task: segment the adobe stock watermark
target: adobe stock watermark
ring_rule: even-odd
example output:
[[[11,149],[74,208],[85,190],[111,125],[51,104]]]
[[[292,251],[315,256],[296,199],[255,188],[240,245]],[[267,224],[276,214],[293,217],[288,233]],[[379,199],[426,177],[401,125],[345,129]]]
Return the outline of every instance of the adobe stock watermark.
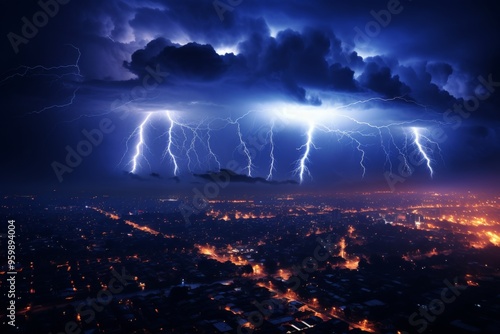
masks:
[[[418,311],[411,314],[408,319],[409,324],[417,328],[418,333],[423,333],[427,329],[428,325],[436,320],[438,316],[445,312],[446,304],[453,303],[462,293],[468,286],[458,284],[457,277],[455,277],[453,283],[446,279],[443,282],[446,287],[442,289],[439,299],[434,299],[430,301],[428,305],[421,305],[418,310]],[[410,333],[404,332],[402,334],[408,334]]]
[[[244,1],[242,0],[214,0],[213,2],[213,6],[221,22],[224,21],[224,14],[228,11],[232,12],[233,11],[235,7],[239,6]]]
[[[75,168],[81,165],[85,157],[89,156],[95,148],[102,144],[105,135],[112,133],[117,127],[110,118],[104,118],[100,120],[98,127],[91,130],[84,129],[80,132],[85,137],[74,146],[66,145],[66,155],[64,163],[55,160],[50,164],[60,184],[64,180],[63,176],[73,172]],[[119,119],[122,120],[126,119],[132,111],[129,105],[131,101],[147,98],[149,92],[157,88],[165,79],[168,75],[167,71],[162,73],[158,64],[155,69],[148,66],[144,69],[147,73],[140,81],[140,83],[132,88],[129,93],[122,94],[121,98],[114,100],[111,105],[111,111],[116,112],[121,112]]]
[[[5,273],[8,278],[4,278],[5,284],[8,288],[7,295],[8,305],[6,308],[7,313],[6,316],[9,320],[7,324],[18,329],[20,328],[16,326],[16,278],[17,274],[16,267],[16,229],[15,220],[7,220],[7,246],[7,251],[4,253],[7,254],[7,265],[8,271]]]
[[[462,125],[464,119],[470,118],[471,114],[479,109],[481,102],[486,100],[491,97],[498,87],[500,87],[500,81],[494,81],[491,73],[486,80],[481,74],[477,79],[479,83],[474,91],[474,96],[469,96],[464,98],[462,103],[455,103],[452,108],[447,109],[443,114],[443,121],[451,126],[454,131]],[[425,159],[421,155],[417,148],[409,154],[408,158],[401,155],[398,158],[400,162],[398,168],[398,174],[391,173],[393,171],[386,171],[383,175],[391,191],[395,191],[395,187],[398,183],[402,183],[413,174],[416,168],[424,163]],[[435,146],[446,141],[448,137],[441,128],[437,127],[428,130],[429,136],[432,140],[431,144]],[[432,149],[424,146],[425,153],[431,153]]]
[[[190,217],[194,214],[199,214],[208,207],[209,200],[216,198],[219,194],[221,189],[227,188],[231,180],[231,175],[224,170],[209,174],[212,180],[204,184],[203,189],[196,187],[192,188],[193,196],[190,203],[183,202],[178,206],[187,227],[191,225]],[[245,141],[246,147],[239,146],[238,153],[245,156],[249,155],[251,160],[255,159],[260,151],[262,151],[270,141],[269,136],[272,130],[273,135],[284,129],[284,125],[280,124],[272,127],[263,127],[255,134],[248,137]],[[234,172],[238,174],[242,173],[247,167],[243,167],[237,160],[231,160],[226,165],[226,169]]]
[[[295,284],[288,290],[294,292],[304,283],[309,279],[309,275],[317,270],[320,262],[324,262],[331,256],[335,256],[336,245],[331,240],[332,235],[328,235],[325,240],[318,236],[316,240],[319,243],[313,251],[313,256],[304,258],[300,266],[294,265],[292,269],[293,274],[288,281],[289,282]],[[270,316],[282,306],[271,299],[259,303],[257,300],[253,305],[257,307],[258,311],[254,311],[249,314],[247,321],[251,324],[252,328],[243,326],[241,323],[237,329],[237,334],[253,334],[254,328],[258,328],[263,325],[265,318]]]
[[[25,45],[29,43],[29,41],[36,37],[40,29],[46,26],[51,18],[55,17],[60,12],[60,5],[67,5],[71,0],[41,0],[36,3],[41,9],[33,14],[31,20],[24,16],[21,19],[22,24],[21,28],[20,35],[11,31],[6,35],[12,47],[15,54],[19,53],[19,46],[23,44]]]
[[[122,274],[118,273],[114,268],[111,273],[114,277],[110,279],[108,285],[97,293],[96,298],[89,298],[85,301],[80,303],[76,308],[76,312],[79,314],[81,321],[87,324],[91,323],[96,318],[96,312],[101,312],[111,302],[115,295],[121,293],[130,282],[135,282],[135,277],[127,274],[126,270],[122,267]],[[56,334],[79,334],[83,331],[76,321],[68,321],[64,327],[64,332],[60,332]]]

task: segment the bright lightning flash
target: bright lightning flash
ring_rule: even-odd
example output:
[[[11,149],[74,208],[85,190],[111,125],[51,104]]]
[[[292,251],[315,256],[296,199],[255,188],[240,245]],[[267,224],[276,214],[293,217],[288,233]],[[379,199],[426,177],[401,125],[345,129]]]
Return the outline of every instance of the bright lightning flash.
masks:
[[[430,140],[427,136],[423,135],[420,133],[420,129],[415,127],[410,128],[412,129],[414,136],[414,142],[419,152],[422,156],[422,157],[426,162],[427,167],[430,173],[431,178],[432,177],[434,173],[433,169],[431,165],[431,159],[428,154],[428,151],[432,151],[432,150],[428,148],[423,146],[422,141],[426,141],[429,143],[436,144],[436,143]]]
[[[131,173],[135,174],[137,170],[138,165],[138,161],[141,156],[143,156],[143,147],[146,145],[144,139],[144,128],[150,118],[151,114],[149,112],[143,121],[136,129],[132,135],[132,136],[136,134],[138,137],[138,141],[135,147],[135,153],[131,161],[132,166]]]
[[[315,128],[314,124],[311,122],[309,126],[308,130],[306,134],[307,140],[305,144],[298,148],[298,150],[305,148],[304,152],[301,158],[297,161],[297,165],[298,165],[295,171],[299,175],[300,183],[302,183],[304,178],[304,174],[307,173],[310,177],[311,175],[306,165],[306,162],[308,162],[311,149],[311,146],[314,146],[312,139],[314,130]]]
[[[346,109],[351,110],[354,106],[374,101],[387,102],[399,100],[416,105],[427,110],[427,107],[401,97],[387,99],[377,98],[356,101],[345,105],[318,108],[318,107],[298,105],[275,105],[273,109],[277,110],[278,116],[284,119],[295,121],[300,124],[309,124],[306,136],[306,143],[299,147],[298,150],[304,149],[304,153],[297,162],[297,167],[294,172],[299,175],[300,182],[302,182],[306,173],[311,176],[307,165],[312,147],[316,148],[312,142],[314,130],[337,135],[338,142],[348,139],[360,154],[359,165],[362,171],[362,177],[366,172],[365,158],[367,154],[365,150],[367,146],[373,145],[373,138],[379,138],[381,148],[384,154],[391,173],[393,168],[391,156],[391,151],[396,150],[403,159],[404,164],[408,169],[407,138],[403,128],[416,123],[430,122],[422,119],[416,119],[386,124],[377,124],[366,121],[359,121],[341,110]],[[431,164],[431,159],[422,144],[422,140],[440,147],[429,138],[421,134],[418,129],[412,127],[416,139],[415,143],[426,161],[432,177],[433,171]],[[403,132],[405,140],[402,145],[397,143],[394,132]],[[341,128],[339,123],[348,123],[342,127],[346,129]]]
[[[241,148],[244,155],[245,155],[247,162],[245,169],[247,170],[247,176],[251,177],[252,175],[252,171],[253,163],[251,154],[245,141],[243,138],[243,134],[241,130],[241,126],[240,121],[248,115],[250,113],[247,113],[242,116],[238,118],[235,120],[233,120],[229,118],[225,120],[228,124],[237,126],[236,127],[236,131],[239,139],[239,144],[237,148]]]
[[[177,176],[178,174],[179,169],[176,156],[174,155],[172,150],[173,138],[173,133],[174,125],[176,124],[172,117],[171,116],[169,110],[168,112],[167,110],[166,115],[170,122],[170,126],[167,133],[168,133],[168,142],[165,153],[169,155],[170,159],[174,166],[174,176]]]
[[[270,162],[269,171],[266,180],[271,180],[273,176],[273,171],[277,170],[276,169],[275,164],[275,159],[274,152],[275,148],[274,141],[274,120],[271,125],[270,129],[268,133],[269,138],[270,150]]]
[[[377,139],[391,173],[394,154],[402,156],[405,168],[410,169],[408,162],[408,135],[406,129],[411,129],[414,144],[425,162],[432,178],[434,171],[431,164],[433,151],[430,147],[436,147],[440,151],[439,145],[423,134],[425,129],[418,125],[436,121],[419,119],[384,124],[379,121],[376,123],[358,120],[354,117],[356,105],[373,101],[384,102],[399,100],[417,105],[422,108],[426,107],[400,97],[388,99],[372,98],[343,105],[317,107],[291,104],[273,104],[264,108],[269,108],[273,116],[266,138],[266,144],[269,148],[269,163],[266,180],[272,180],[276,170],[275,145],[276,134],[275,123],[279,121],[288,122],[293,121],[300,125],[307,124],[304,143],[296,149],[302,152],[293,172],[302,184],[307,176],[312,177],[308,165],[313,147],[317,149],[313,140],[319,132],[335,135],[339,143],[345,141],[359,152],[359,165],[363,177],[367,171],[365,161],[367,147],[372,146]],[[199,170],[214,166],[220,171],[222,161],[212,148],[211,140],[224,128],[232,129],[238,137],[232,147],[240,152],[245,160],[242,168],[250,178],[255,168],[253,152],[262,148],[250,146],[241,124],[244,118],[258,111],[250,111],[237,118],[216,118],[186,121],[178,112],[161,110],[149,112],[129,138],[136,137],[135,153],[130,162],[132,166],[131,173],[136,173],[140,167],[139,160],[144,159],[143,150],[148,147],[145,142],[145,127],[154,113],[164,115],[168,121],[168,126],[163,135],[167,138],[163,158],[168,156],[173,168],[173,175],[178,176],[183,165],[191,172],[194,165]],[[404,140],[400,141],[396,135],[402,135]],[[219,124],[216,128],[212,124]]]

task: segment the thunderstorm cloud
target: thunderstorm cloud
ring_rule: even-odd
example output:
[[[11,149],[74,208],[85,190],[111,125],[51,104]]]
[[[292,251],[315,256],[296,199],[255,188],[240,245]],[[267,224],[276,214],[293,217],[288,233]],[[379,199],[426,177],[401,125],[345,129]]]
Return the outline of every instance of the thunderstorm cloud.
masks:
[[[333,174],[354,180],[366,168],[368,180],[377,182],[388,168],[397,163],[397,136],[411,140],[412,130],[404,129],[387,137],[387,127],[366,133],[368,123],[378,126],[418,120],[412,127],[442,127],[440,149],[433,158],[433,165],[442,165],[441,174],[456,175],[470,169],[491,174],[500,167],[498,117],[495,112],[499,103],[500,75],[498,64],[500,46],[494,34],[499,31],[498,10],[494,1],[464,2],[387,1],[353,2],[318,0],[263,1],[132,0],[88,1],[61,3],[56,13],[29,38],[23,37],[27,29],[22,25],[42,9],[39,4],[11,4],[1,11],[10,14],[0,23],[5,37],[17,35],[22,39],[3,38],[1,87],[5,114],[1,132],[4,151],[3,175],[25,175],[23,182],[54,182],[53,160],[66,165],[67,146],[76,149],[79,142],[88,140],[83,130],[99,129],[99,121],[108,117],[114,126],[81,162],[64,176],[75,180],[91,177],[108,182],[120,182],[136,147],[137,126],[146,114],[153,113],[152,122],[144,125],[145,140],[151,140],[145,154],[160,150],[160,159],[142,162],[143,174],[157,180],[172,174],[160,161],[172,165],[181,152],[165,151],[169,124],[177,133],[172,144],[183,145],[182,130],[189,145],[191,129],[203,132],[195,143],[214,155],[196,155],[186,147],[185,171],[203,177],[202,170],[217,170],[221,161],[242,160],[255,156],[255,174],[240,182],[259,181],[274,170],[278,180],[290,180],[305,146],[308,121],[322,122],[326,118],[343,131],[334,133],[340,146],[336,148],[326,136],[315,133],[315,142],[309,145],[315,159],[304,159],[319,184]],[[277,167],[270,165],[270,139],[275,139]],[[211,137],[213,147],[207,147],[209,129],[220,135]],[[366,152],[366,159],[359,167],[360,147]],[[130,179],[142,180],[143,176],[128,174]],[[244,138],[239,138],[234,132],[236,125]],[[273,124],[282,128],[271,134]],[[354,132],[364,134],[358,138],[350,137]],[[241,139],[249,146],[247,152],[241,144]]]

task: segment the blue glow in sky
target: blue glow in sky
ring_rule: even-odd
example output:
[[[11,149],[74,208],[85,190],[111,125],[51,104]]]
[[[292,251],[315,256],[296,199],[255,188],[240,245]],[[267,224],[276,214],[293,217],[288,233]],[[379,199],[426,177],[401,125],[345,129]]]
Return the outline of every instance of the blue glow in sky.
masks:
[[[4,34],[1,84],[4,115],[1,132],[5,158],[1,168],[6,184],[42,184],[50,187],[62,184],[141,184],[162,182],[166,187],[199,182],[195,175],[227,168],[248,177],[278,182],[296,181],[297,186],[330,187],[340,184],[386,184],[388,175],[418,184],[449,183],[459,180],[492,177],[500,166],[499,121],[495,111],[499,103],[499,43],[492,32],[498,31],[498,10],[492,0],[479,4],[467,0],[457,7],[451,0],[433,4],[405,1],[338,2],[326,1],[243,1],[220,10],[212,1],[184,1],[162,0],[138,1],[113,0],[77,2],[59,5],[58,12],[43,22],[31,20],[44,8],[10,3],[2,12],[10,14],[1,22]],[[401,170],[412,170],[410,177]]]

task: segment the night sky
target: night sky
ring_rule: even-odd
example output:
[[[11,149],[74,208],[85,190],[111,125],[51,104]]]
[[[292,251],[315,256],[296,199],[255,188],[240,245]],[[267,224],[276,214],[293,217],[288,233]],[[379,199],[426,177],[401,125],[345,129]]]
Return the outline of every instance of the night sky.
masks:
[[[500,62],[499,24],[500,8],[496,1],[360,1],[144,0],[2,1],[2,53],[0,84],[2,108],[0,182],[4,190],[104,188],[131,189],[135,187],[171,189],[205,181],[222,169],[229,169],[240,175],[232,180],[253,187],[291,187],[297,189],[372,189],[391,190],[438,186],[497,185],[500,166]],[[68,147],[86,155],[67,162]]]

